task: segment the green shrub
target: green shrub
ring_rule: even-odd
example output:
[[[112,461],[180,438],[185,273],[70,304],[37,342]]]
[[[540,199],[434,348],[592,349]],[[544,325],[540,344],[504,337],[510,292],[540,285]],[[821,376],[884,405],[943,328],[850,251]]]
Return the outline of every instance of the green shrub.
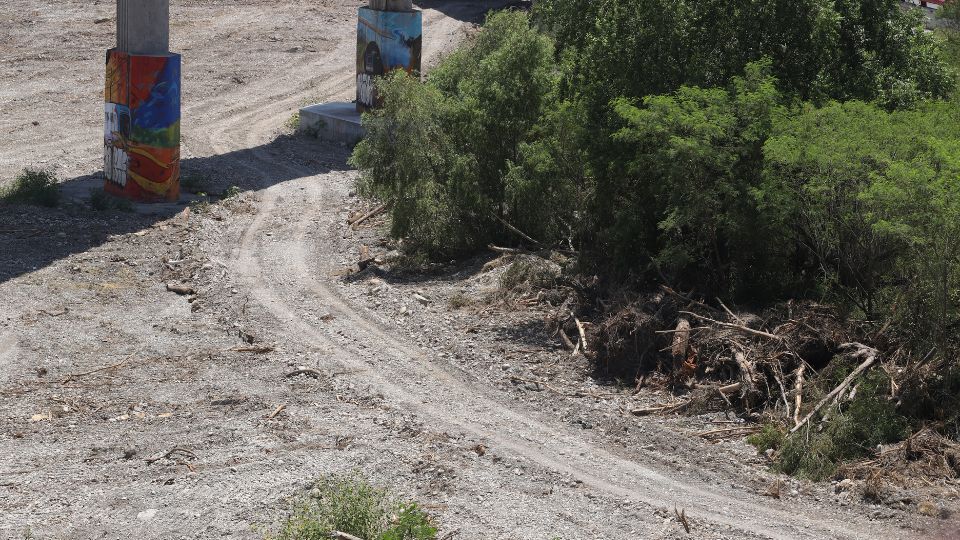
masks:
[[[378,90],[384,101],[382,108],[363,117],[368,135],[356,148],[350,162],[362,171],[358,187],[363,194],[391,202],[392,234],[407,238],[414,249],[443,258],[479,248],[489,242],[512,238],[498,218],[508,220],[525,217],[527,208],[516,206],[508,195],[505,177],[511,162],[517,161],[521,146],[545,110],[557,80],[551,41],[530,27],[527,15],[521,12],[493,13],[476,39],[444,60],[424,85],[400,72],[378,81]]]
[[[780,449],[785,440],[784,430],[779,426],[774,424],[769,423],[762,426],[760,432],[751,435],[747,438],[747,442],[754,446],[760,452],[764,452],[769,449],[776,450]]]
[[[27,168],[17,175],[13,182],[9,185],[0,189],[0,201],[7,203],[22,203],[50,207],[58,206],[61,196],[56,175],[50,171]]]
[[[673,92],[683,85],[726,86],[733,77],[740,75],[749,63],[771,57],[773,72],[787,95],[819,102],[829,99],[878,100],[889,106],[909,104],[923,98],[942,97],[952,90],[952,75],[942,60],[936,39],[924,32],[919,14],[900,9],[896,2],[885,0],[853,0],[830,2],[823,0],[537,0],[534,10],[539,25],[554,34],[562,51],[574,58],[570,87],[591,102],[591,112],[601,114],[609,101],[618,97],[639,98],[647,95]]]
[[[930,104],[913,111],[889,113],[873,105],[851,102],[817,109],[809,108],[778,127],[764,149],[767,172],[762,192],[765,214],[796,231],[795,243],[810,254],[829,284],[868,318],[893,319],[912,342],[919,344],[934,343],[943,352],[960,315],[960,110],[946,102]]]
[[[231,185],[222,192],[221,197],[223,199],[227,199],[232,198],[242,193],[243,191],[239,186]]]
[[[344,532],[366,540],[433,540],[438,532],[428,517],[416,504],[398,502],[384,490],[374,487],[360,476],[330,476],[317,484],[310,496],[296,506],[291,516],[284,521],[277,536],[269,536],[273,540],[327,540],[334,531]]]
[[[774,122],[784,114],[775,80],[769,75],[769,62],[750,64],[744,77],[734,78],[730,89],[682,87],[675,94],[646,97],[640,107],[622,99],[614,102],[614,109],[625,125],[612,136],[621,154],[622,173],[598,179],[595,206],[598,258],[609,260],[624,270],[635,268],[645,255],[662,271],[711,293],[736,295],[739,290],[747,290],[752,300],[765,297],[763,286],[778,294],[791,284],[782,271],[788,251],[783,232],[758,212],[755,193],[762,183],[762,146]]]
[[[875,450],[877,445],[899,441],[909,434],[907,419],[897,412],[895,403],[888,399],[890,380],[881,370],[874,370],[863,376],[856,386],[856,397],[838,413],[835,407],[831,409],[831,415],[824,430],[818,432],[812,427],[802,429],[786,438],[778,454],[778,466],[783,472],[818,481],[830,478],[842,462],[869,456]],[[835,385],[834,381],[843,377],[852,367],[844,363],[844,368],[823,376],[817,383],[823,395]]]

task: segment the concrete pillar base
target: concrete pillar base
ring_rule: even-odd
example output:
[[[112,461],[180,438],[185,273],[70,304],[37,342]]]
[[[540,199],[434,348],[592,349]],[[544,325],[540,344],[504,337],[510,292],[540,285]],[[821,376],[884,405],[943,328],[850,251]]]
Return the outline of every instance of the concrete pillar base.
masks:
[[[106,55],[104,157],[105,191],[130,200],[140,202],[176,201],[179,197],[180,171],[180,140],[181,56],[176,54],[136,55],[112,48]]]
[[[352,103],[335,102],[308,106],[300,110],[300,121],[298,133],[318,138],[327,141],[354,145],[365,137],[365,131],[361,124],[361,115]]]

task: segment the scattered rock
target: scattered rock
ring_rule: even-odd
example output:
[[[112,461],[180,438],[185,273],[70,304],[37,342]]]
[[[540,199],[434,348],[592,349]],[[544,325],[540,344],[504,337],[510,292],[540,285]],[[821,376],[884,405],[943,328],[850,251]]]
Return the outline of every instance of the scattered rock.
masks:
[[[179,295],[183,296],[187,296],[195,294],[195,292],[193,288],[189,286],[174,283],[170,282],[172,283],[167,283],[166,287],[167,291],[173,292]]]

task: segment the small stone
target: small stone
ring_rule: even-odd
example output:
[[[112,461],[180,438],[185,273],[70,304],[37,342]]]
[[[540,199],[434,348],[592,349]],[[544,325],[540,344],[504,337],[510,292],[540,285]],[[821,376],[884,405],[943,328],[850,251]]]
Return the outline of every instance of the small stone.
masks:
[[[145,522],[151,521],[156,515],[158,511],[157,509],[148,509],[138,513],[137,518],[139,520]]]

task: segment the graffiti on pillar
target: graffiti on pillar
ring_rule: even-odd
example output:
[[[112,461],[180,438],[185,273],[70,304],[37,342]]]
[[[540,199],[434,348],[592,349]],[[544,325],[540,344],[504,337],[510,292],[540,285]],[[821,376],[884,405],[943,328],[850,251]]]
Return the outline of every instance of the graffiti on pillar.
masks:
[[[392,11],[381,11],[363,7],[359,11],[357,63],[357,108],[362,111],[377,106],[379,102],[375,87],[376,77],[401,68],[410,74],[419,73],[421,65],[422,37],[422,13],[417,11],[402,12]]]
[[[161,201],[175,201],[179,197],[180,121],[180,56],[172,54],[155,56],[133,55],[116,50],[109,50],[106,60],[104,159],[105,191],[133,200],[148,202]]]

